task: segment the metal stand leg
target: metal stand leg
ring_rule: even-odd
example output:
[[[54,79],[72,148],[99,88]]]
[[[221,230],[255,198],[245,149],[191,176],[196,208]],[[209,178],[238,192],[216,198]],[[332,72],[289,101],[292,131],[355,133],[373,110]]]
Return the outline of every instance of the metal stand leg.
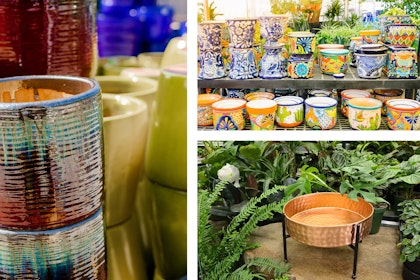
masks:
[[[357,224],[356,227],[356,237],[355,244],[350,246],[354,251],[354,257],[353,270],[352,279],[355,279],[356,277],[357,264],[358,256],[358,249],[360,241],[360,224]]]
[[[287,247],[286,240],[289,236],[286,233],[286,231],[285,218],[283,214],[282,221],[282,228],[283,242],[284,258],[284,262],[288,263],[287,251]]]

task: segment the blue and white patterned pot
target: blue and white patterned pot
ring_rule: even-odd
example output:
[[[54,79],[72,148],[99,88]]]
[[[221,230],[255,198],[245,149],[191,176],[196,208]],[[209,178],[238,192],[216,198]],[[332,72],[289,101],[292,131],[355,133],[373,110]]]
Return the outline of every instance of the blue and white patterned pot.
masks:
[[[201,51],[200,56],[200,69],[198,77],[201,79],[215,79],[220,78],[226,76],[225,68],[224,67],[223,58],[221,52],[207,51]]]
[[[230,42],[233,48],[251,48],[254,42],[255,26],[257,21],[256,19],[248,18],[237,18],[235,19],[227,19],[226,22],[229,32],[230,38]]]
[[[278,41],[283,35],[284,31],[284,27],[287,26],[287,22],[288,16],[284,15],[269,15],[265,16],[261,16],[258,18],[260,23],[260,33],[262,38],[266,39],[266,45],[269,45],[276,44]]]
[[[253,49],[254,48],[239,49],[231,47],[232,62],[231,67],[229,74],[229,78],[239,80],[246,79],[250,79],[258,77],[258,70],[256,62],[255,53]]]
[[[261,64],[260,77],[266,79],[278,78],[282,78],[287,77],[287,62],[282,56],[281,51],[283,46],[279,44],[267,45],[263,46],[264,50],[265,48],[265,53],[261,60]]]
[[[387,57],[387,53],[381,54],[369,54],[355,53],[356,57],[357,72],[359,77],[361,78],[372,79],[376,79],[381,77],[382,68],[383,68],[386,62]]]
[[[203,21],[198,26],[198,32],[197,36],[198,40],[198,45],[200,52],[209,50],[217,52],[221,52],[222,48],[222,43],[221,36],[222,30],[224,23],[223,21]]]

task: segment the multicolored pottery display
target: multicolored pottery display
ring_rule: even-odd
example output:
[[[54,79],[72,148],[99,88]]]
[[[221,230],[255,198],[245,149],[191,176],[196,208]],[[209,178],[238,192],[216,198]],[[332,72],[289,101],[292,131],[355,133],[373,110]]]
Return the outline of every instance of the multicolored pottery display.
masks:
[[[314,57],[310,54],[292,54],[289,59],[287,65],[288,76],[291,78],[296,79],[302,79],[300,78],[306,79],[310,78],[314,76]]]
[[[336,123],[337,119],[337,102],[334,98],[326,97],[313,97],[305,99],[305,120],[307,125],[311,128],[319,130],[328,130],[334,127]]]
[[[200,71],[198,77],[202,79],[215,79],[223,77],[226,75],[223,60],[222,54],[221,33],[224,23],[225,22],[219,21],[205,21],[198,24],[198,45],[200,53]]]
[[[281,52],[283,45],[277,44],[273,44],[271,45],[264,45],[265,54],[263,56],[261,60],[261,67],[259,76],[264,79],[269,79],[278,78],[276,79],[287,77],[287,60],[283,57]]]
[[[274,130],[274,124],[275,114],[277,107],[277,102],[273,100],[265,99],[258,99],[247,102],[246,107],[247,112],[248,112],[251,124],[251,130]]]
[[[384,68],[383,67],[383,72],[391,79],[400,79],[404,78],[409,79],[414,79],[418,77],[417,54],[415,48],[410,47],[406,47],[388,46],[389,49],[387,62]]]
[[[377,44],[378,42],[379,37],[380,33],[380,30],[372,29],[374,30],[361,30],[359,33],[362,38],[362,44]]]
[[[388,127],[394,130],[420,130],[420,102],[416,100],[406,99],[395,99],[386,101],[387,111],[387,123]]]
[[[411,47],[414,41],[417,37],[417,34],[418,28],[416,24],[390,24],[385,27],[386,36],[386,41],[390,44],[394,46],[407,47]]]
[[[361,97],[370,98],[371,96],[370,92],[364,90],[354,89],[349,89],[341,91],[341,110],[344,116],[348,117],[348,101],[353,98],[359,98]]]
[[[229,74],[229,78],[239,80],[250,79],[258,77],[258,70],[256,60],[255,53],[253,48],[231,48],[230,51],[232,59]]]
[[[297,32],[292,32],[288,33],[289,40],[290,46],[290,50],[292,54],[306,54],[313,53],[315,50],[315,46],[316,42],[315,38],[315,34],[305,31],[295,31]]]
[[[382,101],[372,98],[359,97],[361,98],[353,98],[348,101],[348,118],[350,126],[354,129],[359,130],[374,130],[379,129],[381,122],[381,115]]]
[[[405,94],[404,90],[400,89],[377,89],[373,90],[373,97],[381,101],[383,104],[381,111],[382,115],[386,115],[387,110],[386,101],[396,99],[403,99],[405,98]]]
[[[219,130],[241,130],[245,127],[244,110],[247,102],[242,99],[223,99],[212,104],[213,112],[213,123],[214,129]]]
[[[320,67],[321,71],[325,74],[331,75],[341,73],[345,74],[348,68],[348,56],[349,50],[345,49],[321,49],[320,52]]]
[[[200,126],[209,126],[213,125],[213,113],[212,104],[222,99],[222,96],[218,94],[198,94],[197,99],[198,104],[197,111],[197,125]]]
[[[288,128],[295,127],[299,125],[303,122],[304,116],[304,99],[300,97],[296,96],[282,96],[274,99],[278,105],[276,112],[275,119],[277,125]]]
[[[228,28],[230,37],[230,47],[234,49],[248,49],[253,47],[254,41],[255,26],[258,20],[251,18],[236,18],[234,19],[227,19],[226,24]]]
[[[266,40],[266,44],[267,46],[275,44],[277,44],[279,39],[283,36],[284,30],[284,26],[287,25],[288,16],[284,15],[269,15],[265,16],[260,16],[258,19],[260,23],[260,36]]]

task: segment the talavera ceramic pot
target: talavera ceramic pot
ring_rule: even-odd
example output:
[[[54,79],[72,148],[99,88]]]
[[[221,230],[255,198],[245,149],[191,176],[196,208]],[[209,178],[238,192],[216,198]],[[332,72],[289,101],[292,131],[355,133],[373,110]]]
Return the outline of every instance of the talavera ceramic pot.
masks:
[[[0,187],[0,228],[5,229],[28,230],[46,230],[70,225],[81,221],[97,212],[102,203],[103,187],[103,176],[102,105],[99,84],[91,79],[63,76],[20,76],[0,80],[0,114],[2,118],[0,129]]]
[[[240,49],[251,48],[253,47],[254,39],[255,27],[257,20],[253,18],[235,18],[233,19],[227,19],[226,22],[229,31],[231,47],[235,49]]]
[[[395,99],[386,101],[387,113],[387,123],[388,127],[394,130],[420,130],[420,120],[419,122],[420,114],[420,102],[416,100],[406,99]]]
[[[346,74],[348,67],[348,58],[349,50],[345,49],[321,49],[320,52],[320,67],[321,71],[325,74],[331,75],[341,73]]]
[[[374,130],[379,129],[381,122],[381,114],[382,102],[379,100],[373,98],[360,97],[356,98],[353,98],[348,101],[348,118],[350,125],[353,129],[360,130]]]
[[[130,96],[107,94],[102,94],[104,118],[103,117],[104,133],[105,173],[105,215],[107,227],[118,224],[128,219],[133,212],[136,192],[140,174],[139,170],[143,167],[143,162],[149,123],[148,120],[148,111],[147,104],[143,101]]]
[[[328,97],[313,97],[305,99],[305,116],[306,124],[310,127],[314,129],[328,130],[334,127],[336,123],[337,119],[337,102],[334,98]]]
[[[315,38],[315,34],[305,31],[295,31],[297,32],[292,32],[288,33],[289,40],[292,54],[306,54],[313,53],[315,50],[315,46],[316,42]]]
[[[288,16],[286,15],[264,15],[266,16],[261,16],[258,18],[260,23],[260,29],[261,37],[265,39],[266,39],[266,45],[271,45],[276,44],[281,37],[282,37],[285,30],[283,29],[285,25],[287,25]]]
[[[275,118],[276,124],[282,127],[295,127],[299,125],[303,122],[304,116],[304,102],[303,98],[296,96],[282,96],[274,99],[278,105]]]
[[[267,99],[259,99],[255,100],[252,100],[246,103],[246,109],[249,115],[252,130],[273,130],[275,126],[275,114],[277,107],[277,102],[273,100]]]

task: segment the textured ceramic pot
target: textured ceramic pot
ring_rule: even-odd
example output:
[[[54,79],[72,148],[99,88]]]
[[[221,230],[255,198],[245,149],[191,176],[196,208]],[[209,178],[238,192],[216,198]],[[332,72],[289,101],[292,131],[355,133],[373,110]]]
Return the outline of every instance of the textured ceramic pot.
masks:
[[[381,111],[382,115],[386,115],[387,108],[386,107],[386,101],[394,99],[403,99],[405,98],[405,94],[404,90],[400,89],[375,89],[373,92],[373,97],[381,101],[383,104]]]
[[[312,128],[318,130],[328,130],[334,127],[336,123],[337,119],[337,102],[334,98],[328,97],[313,97],[305,99],[305,120],[307,125]]]
[[[239,80],[250,79],[258,77],[258,70],[256,60],[255,53],[253,48],[245,48],[241,49],[235,48],[230,48],[232,60],[229,73],[229,78]]]
[[[407,47],[411,47],[413,43],[417,36],[417,34],[418,28],[416,24],[391,24],[386,26],[385,30],[386,34],[386,41],[390,43],[390,44],[394,46]]]
[[[386,63],[387,55],[386,53],[376,54],[369,54],[359,53],[355,52],[356,57],[357,73],[360,78],[371,79],[376,79],[381,77],[382,69]]]
[[[162,185],[172,187],[173,189],[186,190],[187,184],[187,75],[186,64],[169,66],[163,69],[159,81],[159,85],[152,108],[152,112],[146,148],[145,165],[146,175],[149,179]]]
[[[348,101],[353,98],[359,98],[363,97],[366,98],[370,98],[371,96],[370,92],[364,90],[354,89],[349,89],[341,91],[341,110],[344,116],[348,117]]]
[[[287,62],[282,55],[282,45],[278,44],[274,44],[266,46],[262,47],[265,49],[265,53],[262,57],[261,62],[261,67],[259,76],[264,79],[271,79],[278,78],[276,79],[287,77]]]
[[[140,173],[138,172],[143,166],[143,161],[146,143],[148,127],[148,108],[145,102],[134,97],[126,95],[102,94],[103,108],[103,112],[105,167],[105,212],[106,226],[112,226],[121,223],[129,218],[133,212],[135,196]]]
[[[217,79],[226,76],[225,67],[224,68],[222,53],[220,52],[211,51],[207,50],[202,50],[204,51],[200,51],[200,70],[198,76],[201,79]]]
[[[290,38],[289,39],[290,49],[292,54],[306,54],[313,53],[315,50],[315,46],[316,42],[315,38],[315,34],[305,31],[298,31],[296,32],[291,32],[286,35]]]
[[[241,49],[252,48],[254,43],[255,26],[257,22],[257,19],[249,18],[237,18],[233,19],[227,19],[226,22],[228,29],[230,37],[230,43],[232,48]]]
[[[213,115],[212,104],[222,99],[222,96],[218,94],[198,94],[197,99],[198,104],[197,107],[197,125],[200,126],[209,126],[213,125]]]
[[[359,33],[362,38],[362,44],[377,44],[378,42],[379,37],[380,33],[380,30],[374,29],[370,30],[361,30]]]
[[[91,79],[63,76],[21,76],[0,79],[0,114],[2,118],[0,129],[0,204],[0,227],[4,229],[35,230],[43,230],[61,227],[77,223],[94,214],[102,205],[103,185],[103,175],[102,104],[99,84]]]
[[[247,102],[246,107],[250,119],[251,125],[251,130],[273,130],[275,126],[274,123],[275,118],[275,114],[277,107],[277,102],[273,100],[265,99],[258,99]]]
[[[99,208],[95,214],[83,221],[72,225],[51,230],[31,231],[15,231],[0,229],[0,243],[2,250],[0,258],[0,271],[2,278],[9,279],[99,279],[103,280],[107,279],[105,249],[104,226],[102,212]]]
[[[381,122],[381,115],[382,101],[372,98],[367,98],[361,97],[359,98],[353,98],[348,101],[348,118],[350,126],[354,129],[359,130],[374,130],[379,129]]]
[[[415,48],[408,47],[404,47],[388,46],[389,50],[388,57],[385,67],[383,69],[384,73],[391,79],[400,79],[404,78],[409,79],[413,79],[417,78],[418,74],[417,59],[417,54]]]
[[[406,99],[395,99],[386,101],[387,111],[387,123],[388,127],[394,130],[420,130],[420,120],[419,122],[420,114],[420,102],[416,100]]]
[[[244,96],[244,99],[249,102],[249,101],[261,99],[274,99],[275,95],[272,93],[268,92],[256,91],[258,92],[253,92],[249,93]]]
[[[306,79],[310,78],[314,76],[314,59],[312,55],[313,54],[293,54],[295,55],[291,55],[287,63],[287,66],[288,76],[293,79]]]
[[[160,66],[161,69],[165,68],[168,66],[182,64],[186,64],[187,62],[187,35],[184,35],[180,37],[176,37],[172,38],[166,46],[165,50],[164,50]]]
[[[198,32],[197,36],[198,40],[198,47],[201,52],[207,51],[220,52],[222,47],[221,40],[221,34],[224,23],[223,21],[205,21],[198,24]]]
[[[341,73],[345,74],[348,68],[348,62],[347,64],[348,58],[349,50],[345,49],[321,49],[320,52],[320,67],[321,71],[325,74],[331,75]]]
[[[216,102],[212,104],[213,112],[213,125],[215,130],[241,130],[245,127],[244,110],[247,102],[242,99],[231,99],[227,98]]]
[[[283,36],[284,30],[284,26],[287,25],[288,16],[284,15],[269,15],[265,16],[261,16],[258,18],[260,23],[260,31],[261,37],[265,39],[266,41],[266,45],[269,45],[276,44],[281,37]]]
[[[96,76],[95,78],[99,84],[103,93],[122,95],[127,95],[132,96],[145,101],[149,109],[149,113],[151,113],[152,104],[158,87],[158,81],[145,77],[135,77],[113,76]]]
[[[303,98],[296,96],[282,96],[274,99],[277,103],[278,106],[276,111],[275,120],[277,125],[288,128],[295,127],[299,125],[303,122],[304,116],[304,102]]]

